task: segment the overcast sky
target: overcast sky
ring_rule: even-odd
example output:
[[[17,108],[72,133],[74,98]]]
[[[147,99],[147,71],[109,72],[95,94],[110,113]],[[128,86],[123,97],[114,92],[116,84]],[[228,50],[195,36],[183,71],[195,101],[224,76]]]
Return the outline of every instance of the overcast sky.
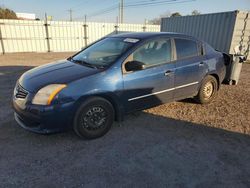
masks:
[[[73,20],[83,20],[86,13],[90,21],[115,22],[118,14],[118,4],[120,0],[50,0],[0,0],[0,5],[15,10],[13,11],[18,12],[35,13],[38,18],[43,19],[45,11],[49,15],[53,17],[53,20],[69,20],[69,12],[66,10],[73,9]],[[154,3],[154,5],[135,6],[125,7],[124,12],[124,21],[128,23],[143,23],[145,19],[152,19],[166,12],[179,12],[183,15],[190,14],[194,9],[198,10],[202,13],[208,13],[228,11],[237,10],[250,10],[250,0],[124,0],[125,6],[130,5],[141,4]],[[99,13],[103,13],[105,9],[109,11],[105,14],[101,14],[96,16],[89,17],[92,15]]]

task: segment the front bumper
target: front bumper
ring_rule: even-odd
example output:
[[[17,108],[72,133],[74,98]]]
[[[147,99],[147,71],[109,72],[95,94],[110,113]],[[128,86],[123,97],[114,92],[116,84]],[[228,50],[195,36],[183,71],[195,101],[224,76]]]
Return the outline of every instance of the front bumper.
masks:
[[[74,102],[71,102],[63,104],[51,106],[30,105],[26,105],[24,101],[22,102],[21,100],[21,102],[17,99],[13,99],[13,107],[15,112],[14,115],[15,119],[20,126],[27,130],[37,133],[45,134],[59,132],[64,131],[71,128],[72,126],[73,117],[74,111]]]

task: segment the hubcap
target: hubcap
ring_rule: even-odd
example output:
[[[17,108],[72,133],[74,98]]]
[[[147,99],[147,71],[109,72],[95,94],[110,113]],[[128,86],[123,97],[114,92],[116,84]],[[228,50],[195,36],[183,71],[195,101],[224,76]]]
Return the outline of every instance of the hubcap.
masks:
[[[83,116],[83,127],[88,129],[90,130],[94,130],[102,128],[105,124],[107,119],[107,114],[103,108],[101,107],[91,107]]]
[[[212,82],[209,82],[205,84],[203,91],[204,97],[207,99],[211,97],[213,93],[214,87]]]

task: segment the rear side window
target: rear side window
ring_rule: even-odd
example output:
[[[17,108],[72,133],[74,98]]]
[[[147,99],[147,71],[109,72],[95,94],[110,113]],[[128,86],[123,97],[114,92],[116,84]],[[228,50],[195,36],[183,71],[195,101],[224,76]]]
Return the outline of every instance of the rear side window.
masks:
[[[191,40],[185,39],[175,39],[175,43],[177,56],[177,59],[182,59],[186,58],[200,55],[200,50],[199,50],[197,42]]]

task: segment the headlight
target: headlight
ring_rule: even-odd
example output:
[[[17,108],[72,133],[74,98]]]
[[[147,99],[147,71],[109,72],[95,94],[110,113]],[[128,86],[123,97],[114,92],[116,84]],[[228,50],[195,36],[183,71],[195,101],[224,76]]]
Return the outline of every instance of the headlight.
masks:
[[[64,88],[67,86],[63,84],[52,84],[47,86],[46,86],[39,90],[35,96],[32,101],[32,104],[45,105],[50,105],[55,96]]]

